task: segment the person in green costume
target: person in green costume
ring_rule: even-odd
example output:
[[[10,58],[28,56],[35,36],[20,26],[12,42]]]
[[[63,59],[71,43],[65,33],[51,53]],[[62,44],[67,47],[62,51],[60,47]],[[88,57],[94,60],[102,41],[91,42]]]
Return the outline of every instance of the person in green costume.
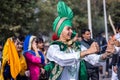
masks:
[[[61,0],[58,1],[57,9],[58,13],[58,17],[54,20],[53,25],[53,30],[57,35],[60,38],[57,40],[52,42],[48,49],[47,54],[47,59],[51,62],[44,67],[46,71],[50,71],[50,73],[49,80],[88,80],[87,76],[86,67],[83,59],[82,58],[90,54],[97,53],[99,50],[98,44],[95,42],[91,45],[89,49],[82,51],[80,49],[80,45],[77,41],[77,37],[76,33],[72,31],[72,23],[73,13],[71,9]]]

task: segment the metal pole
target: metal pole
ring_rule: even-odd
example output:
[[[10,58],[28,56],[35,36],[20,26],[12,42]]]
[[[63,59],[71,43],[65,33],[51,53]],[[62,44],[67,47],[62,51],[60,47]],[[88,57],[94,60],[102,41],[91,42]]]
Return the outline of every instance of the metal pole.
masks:
[[[104,16],[105,28],[105,33],[106,39],[108,42],[108,31],[107,22],[106,9],[106,5],[105,0],[103,0],[103,4],[104,12]]]
[[[87,3],[88,7],[87,5],[88,9],[88,28],[90,29],[91,33],[91,38],[93,38],[92,27],[91,14],[91,5],[90,0],[87,0]]]

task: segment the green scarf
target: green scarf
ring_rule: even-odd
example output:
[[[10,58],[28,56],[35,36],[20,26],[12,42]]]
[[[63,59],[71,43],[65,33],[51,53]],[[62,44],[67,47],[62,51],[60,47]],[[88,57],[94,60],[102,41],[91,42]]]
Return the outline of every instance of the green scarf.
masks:
[[[88,77],[86,67],[84,60],[81,60],[80,64],[80,68],[79,72],[80,70],[79,75],[79,80],[88,80]]]

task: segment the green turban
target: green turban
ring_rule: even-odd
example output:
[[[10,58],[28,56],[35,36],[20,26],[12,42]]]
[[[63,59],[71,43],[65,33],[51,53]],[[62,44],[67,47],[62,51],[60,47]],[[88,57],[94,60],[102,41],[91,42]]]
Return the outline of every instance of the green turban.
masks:
[[[71,9],[70,10],[70,6],[69,8],[62,0],[59,0],[57,7],[58,17],[54,20],[53,25],[53,31],[57,33],[58,37],[59,37],[62,31],[65,26],[72,27],[72,23],[73,13]]]

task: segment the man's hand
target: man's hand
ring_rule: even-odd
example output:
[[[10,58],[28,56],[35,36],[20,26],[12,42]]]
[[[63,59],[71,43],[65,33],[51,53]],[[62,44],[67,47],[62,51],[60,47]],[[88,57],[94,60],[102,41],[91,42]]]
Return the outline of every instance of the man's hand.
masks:
[[[115,46],[120,47],[120,42],[117,40],[115,40],[114,43]]]
[[[113,70],[116,74],[117,72],[117,66],[113,66]]]
[[[115,36],[114,36],[110,38],[108,42],[109,44],[114,45],[118,47],[120,47],[120,41],[117,40]]]
[[[104,60],[105,59],[114,53],[115,53],[115,47],[113,43],[114,42],[108,41],[107,47],[105,52],[106,53],[102,54],[101,59]]]
[[[97,43],[98,42],[93,42],[88,50],[88,54],[91,54],[99,52],[100,49]]]
[[[30,71],[28,69],[26,72],[25,70],[25,75],[28,77],[30,77]]]
[[[108,43],[107,47],[106,52],[110,53],[114,53],[115,51],[115,47],[112,43],[111,45],[112,42],[108,42]]]
[[[85,50],[80,53],[80,57],[85,57],[85,56],[90,54],[94,54],[98,52],[99,52],[99,47],[97,43],[95,42],[93,42],[90,47],[89,49]]]
[[[44,74],[45,74],[45,69],[41,68],[41,73]]]

